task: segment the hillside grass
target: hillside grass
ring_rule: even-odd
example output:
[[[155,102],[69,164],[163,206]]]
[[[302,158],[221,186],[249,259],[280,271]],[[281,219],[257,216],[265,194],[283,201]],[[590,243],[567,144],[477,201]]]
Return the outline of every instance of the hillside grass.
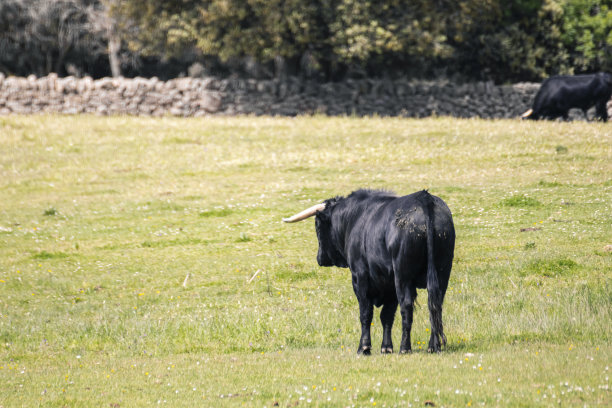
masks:
[[[65,406],[380,406],[610,406],[609,366],[612,361],[612,252],[606,246],[612,244],[612,129],[611,124],[394,118],[211,118],[201,119],[68,116],[0,116],[0,407]],[[426,293],[420,290],[413,329],[413,354],[399,357],[400,318],[394,326],[395,356],[377,354],[382,335],[378,317],[373,322],[373,357],[355,355],[360,332],[357,306],[348,269],[320,268],[316,262],[317,241],[312,220],[287,226],[281,219],[334,195],[345,195],[360,187],[389,189],[403,195],[425,188],[446,200],[453,213],[457,235],[456,254],[444,311],[445,330],[450,344],[439,356],[425,353],[429,327]]]

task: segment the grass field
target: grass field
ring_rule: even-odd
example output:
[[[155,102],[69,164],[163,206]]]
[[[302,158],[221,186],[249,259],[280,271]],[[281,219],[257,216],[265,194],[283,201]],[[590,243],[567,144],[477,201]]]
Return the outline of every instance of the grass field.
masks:
[[[69,116],[13,116],[0,118],[0,407],[266,406],[453,407],[474,406],[610,406],[609,368],[612,362],[612,220],[612,128],[611,124],[465,120],[438,118],[421,120],[382,118],[226,118],[200,119]],[[334,195],[345,195],[360,187],[385,188],[404,195],[425,188],[444,199],[453,212],[457,236],[454,266],[444,308],[445,331],[450,343],[440,355],[425,353],[429,337],[426,292],[420,292],[413,330],[413,354],[356,356],[359,333],[358,308],[347,269],[319,268],[316,262],[317,241],[312,220],[287,226],[280,219]],[[373,325],[373,350],[379,349],[382,333],[377,316]],[[396,318],[393,341],[398,352],[401,320]]]

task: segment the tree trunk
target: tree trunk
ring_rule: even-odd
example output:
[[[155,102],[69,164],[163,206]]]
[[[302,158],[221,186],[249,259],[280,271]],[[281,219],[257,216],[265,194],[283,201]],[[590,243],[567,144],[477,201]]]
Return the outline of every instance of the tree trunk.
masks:
[[[111,73],[113,77],[117,77],[121,76],[121,66],[119,57],[119,53],[121,45],[121,40],[115,31],[111,28],[109,31],[108,50]]]
[[[59,52],[59,55],[57,60],[55,64],[55,67],[54,72],[61,76],[67,71],[64,68],[64,66],[65,58],[68,53],[72,47],[72,45],[68,45],[66,48],[62,48]]]
[[[288,75],[287,68],[287,66],[285,58],[279,55],[277,55],[274,59],[275,75],[275,79],[282,81],[286,80]]]

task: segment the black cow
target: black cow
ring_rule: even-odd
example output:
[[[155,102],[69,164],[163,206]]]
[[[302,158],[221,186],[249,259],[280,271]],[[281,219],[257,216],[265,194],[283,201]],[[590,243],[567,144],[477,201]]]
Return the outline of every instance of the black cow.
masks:
[[[596,116],[605,122],[608,118],[606,105],[612,94],[612,75],[605,73],[596,74],[569,76],[554,76],[547,79],[543,82],[534,100],[532,108],[523,114],[521,118],[536,119],[555,119],[562,116],[564,120],[568,120],[568,113],[571,108],[580,108],[588,121],[587,110],[596,105]]]
[[[417,288],[427,288],[428,292],[431,330],[428,352],[439,352],[442,345],[446,344],[442,321],[442,305],[450,276],[454,251],[455,235],[451,212],[443,200],[423,190],[401,198],[389,192],[370,190],[358,190],[348,196],[329,199],[282,221],[295,222],[316,215],[315,224],[319,245],[317,260],[320,266],[350,267],[353,287],[358,300],[362,333],[357,353],[370,354],[371,348],[370,328],[373,316],[373,306],[382,307],[380,317],[383,328],[382,353],[393,353],[392,326],[399,302],[402,318],[402,336],[400,353],[411,352],[410,332],[413,320],[413,306],[417,296]]]

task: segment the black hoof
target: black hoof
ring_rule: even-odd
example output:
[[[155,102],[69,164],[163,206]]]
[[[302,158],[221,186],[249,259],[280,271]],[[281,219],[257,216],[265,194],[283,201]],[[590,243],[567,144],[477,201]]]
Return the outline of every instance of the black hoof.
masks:
[[[357,353],[363,355],[371,355],[371,346],[364,346],[359,349]]]
[[[411,354],[412,352],[412,350],[410,349],[401,349],[399,353],[400,354]]]
[[[382,347],[381,350],[381,354],[392,354],[393,352],[393,348],[391,347]]]

